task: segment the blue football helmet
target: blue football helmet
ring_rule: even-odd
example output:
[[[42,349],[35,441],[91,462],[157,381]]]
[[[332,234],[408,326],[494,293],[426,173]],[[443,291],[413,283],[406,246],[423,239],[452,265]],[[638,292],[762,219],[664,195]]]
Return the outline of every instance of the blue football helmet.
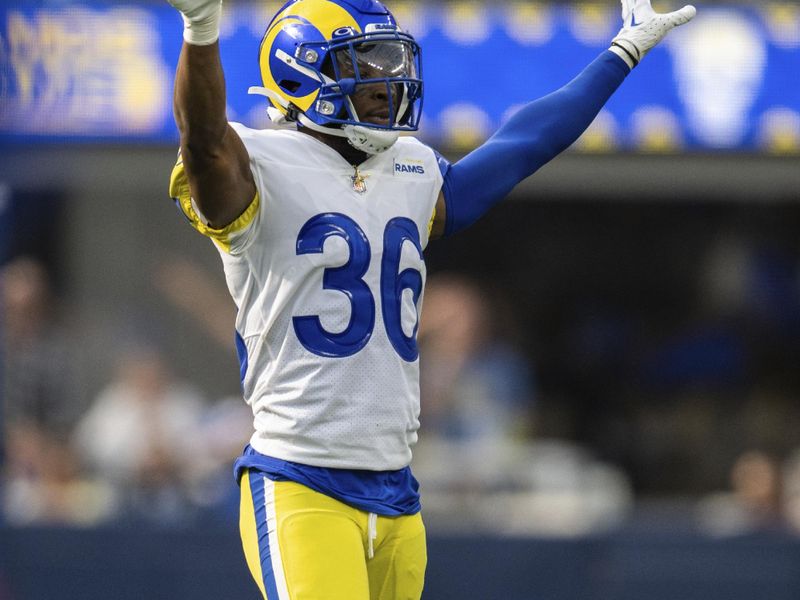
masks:
[[[373,154],[386,150],[395,142],[400,131],[417,131],[422,108],[423,88],[419,46],[411,35],[400,30],[394,18],[385,6],[377,0],[289,0],[272,19],[262,41],[259,58],[263,87],[252,87],[249,92],[267,96],[271,102],[270,117],[277,122],[294,122],[317,131],[346,138],[357,149]],[[375,85],[384,87],[388,107],[377,120],[365,121],[370,115],[359,115],[351,98],[367,89],[375,91]]]

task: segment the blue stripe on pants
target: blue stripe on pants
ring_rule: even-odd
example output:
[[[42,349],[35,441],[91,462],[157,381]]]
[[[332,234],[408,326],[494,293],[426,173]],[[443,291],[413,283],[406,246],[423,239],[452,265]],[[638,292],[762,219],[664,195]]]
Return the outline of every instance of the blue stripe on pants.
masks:
[[[279,599],[272,562],[269,541],[269,533],[266,509],[265,487],[268,483],[267,479],[259,472],[248,471],[255,516],[260,559],[262,570],[262,576],[268,600],[275,600]]]

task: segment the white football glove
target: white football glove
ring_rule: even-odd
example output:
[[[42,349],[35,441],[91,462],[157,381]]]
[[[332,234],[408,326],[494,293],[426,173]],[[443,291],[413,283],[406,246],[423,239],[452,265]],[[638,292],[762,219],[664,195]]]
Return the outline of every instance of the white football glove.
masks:
[[[222,4],[222,0],[168,0],[170,4],[180,11],[184,22],[183,38],[187,43],[195,45],[210,45],[219,39],[219,30]]]
[[[633,69],[647,53],[651,49],[663,39],[669,31],[675,27],[689,22],[696,14],[695,6],[688,5],[677,11],[664,14],[656,13],[651,6],[650,0],[621,0],[622,10],[623,27],[613,40],[610,50],[618,55]]]

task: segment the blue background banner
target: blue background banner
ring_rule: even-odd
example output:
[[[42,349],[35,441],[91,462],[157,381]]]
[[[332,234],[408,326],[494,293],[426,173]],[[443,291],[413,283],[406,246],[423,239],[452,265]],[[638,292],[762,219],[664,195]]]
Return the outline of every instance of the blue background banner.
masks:
[[[51,2],[6,2],[0,10],[0,140],[7,142],[109,142],[176,143],[177,135],[171,112],[173,77],[181,42],[180,16],[168,5]],[[635,150],[645,152],[671,152],[687,150],[738,150],[790,154],[800,152],[800,7],[786,2],[737,7],[698,4],[699,14],[693,25],[676,30],[633,74],[575,146],[582,151]],[[426,91],[421,137],[443,149],[464,151],[481,142],[520,105],[560,87],[605,48],[620,26],[617,4],[454,3],[390,2],[399,21],[422,45]],[[262,32],[280,2],[229,5],[225,10],[221,44],[228,89],[229,117],[255,127],[268,127],[265,99],[246,95],[247,87],[260,84],[257,55]]]

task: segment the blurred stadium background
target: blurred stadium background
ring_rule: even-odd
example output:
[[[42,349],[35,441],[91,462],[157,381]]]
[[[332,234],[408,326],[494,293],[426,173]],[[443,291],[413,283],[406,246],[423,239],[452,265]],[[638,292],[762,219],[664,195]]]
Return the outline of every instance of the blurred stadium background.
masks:
[[[528,180],[474,229],[427,248],[430,281],[421,328],[423,423],[415,464],[431,541],[426,600],[457,598],[503,599],[794,600],[800,597],[800,85],[800,5],[795,2],[697,2],[699,18],[652,52],[573,148]],[[76,599],[257,598],[238,548],[236,493],[229,465],[249,437],[249,412],[239,399],[230,305],[215,250],[185,224],[166,196],[167,180],[178,142],[171,114],[171,84],[181,40],[180,17],[164,2],[11,0],[0,5],[0,262],[2,289],[2,478],[0,482],[0,600]],[[426,93],[422,137],[454,160],[482,141],[522,103],[560,87],[607,45],[618,26],[618,2],[398,2],[389,5],[422,45]],[[261,99],[246,95],[247,86],[259,84],[256,55],[262,31],[279,2],[232,2],[226,7],[222,38],[231,118],[259,128],[269,126]]]

